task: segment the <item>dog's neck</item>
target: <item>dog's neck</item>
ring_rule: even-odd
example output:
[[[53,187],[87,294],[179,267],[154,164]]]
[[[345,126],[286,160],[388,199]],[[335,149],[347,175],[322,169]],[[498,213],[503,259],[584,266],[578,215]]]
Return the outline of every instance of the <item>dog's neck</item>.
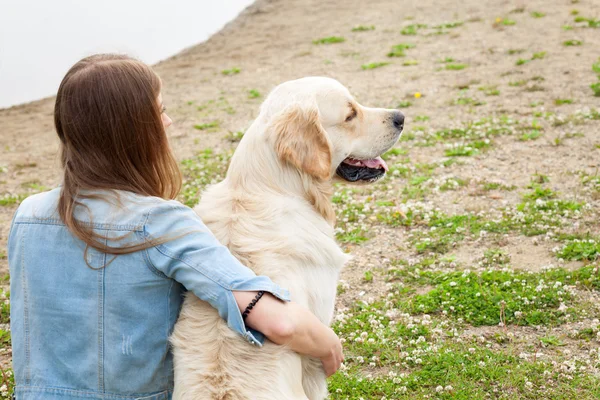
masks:
[[[300,197],[308,201],[321,216],[331,225],[335,226],[335,212],[331,203],[331,198],[333,191],[333,186],[331,180],[323,181],[309,175],[280,160],[271,146],[263,142],[268,139],[261,135],[251,134],[252,126],[240,143],[231,161],[227,174],[227,179],[234,190],[250,194],[263,194],[267,191],[278,195]]]

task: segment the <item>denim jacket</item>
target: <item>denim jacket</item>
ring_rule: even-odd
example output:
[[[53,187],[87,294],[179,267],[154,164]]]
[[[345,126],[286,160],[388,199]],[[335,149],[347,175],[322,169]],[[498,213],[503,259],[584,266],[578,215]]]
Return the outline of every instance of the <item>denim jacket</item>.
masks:
[[[18,400],[100,399],[121,400],[170,400],[173,386],[173,367],[168,338],[176,321],[186,289],[216,308],[228,326],[259,347],[264,339],[261,334],[245,327],[231,290],[250,291],[265,290],[283,300],[289,300],[289,293],[264,276],[258,276],[241,264],[216,239],[192,210],[176,201],[141,196],[121,191],[109,201],[97,199],[82,200],[90,212],[79,206],[75,217],[106,237],[105,244],[120,246],[164,237],[171,238],[168,242],[134,253],[114,257],[91,248],[86,251],[84,243],[72,235],[57,214],[60,188],[30,197],[21,204],[14,217],[8,241],[8,253],[11,282],[11,324],[16,394]]]

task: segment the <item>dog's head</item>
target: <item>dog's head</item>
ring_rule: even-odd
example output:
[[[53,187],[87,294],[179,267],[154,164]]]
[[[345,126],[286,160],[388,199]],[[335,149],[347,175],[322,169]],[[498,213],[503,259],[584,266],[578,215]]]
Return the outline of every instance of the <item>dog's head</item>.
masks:
[[[334,79],[319,77],[309,77],[283,83],[273,90],[263,104],[261,111],[261,116],[269,126],[268,140],[272,141],[276,152],[281,161],[321,181],[331,180],[336,174],[348,182],[373,182],[381,178],[387,170],[387,166],[380,156],[392,147],[400,137],[404,124],[404,115],[396,110],[364,107],[358,103],[344,86]]]

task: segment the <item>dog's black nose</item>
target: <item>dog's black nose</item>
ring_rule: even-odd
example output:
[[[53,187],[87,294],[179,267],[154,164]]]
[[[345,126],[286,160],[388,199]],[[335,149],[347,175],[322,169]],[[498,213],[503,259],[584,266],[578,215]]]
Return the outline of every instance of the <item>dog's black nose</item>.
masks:
[[[405,117],[404,116],[401,112],[397,111],[393,113],[393,124],[398,130],[402,130],[404,126],[404,121]]]

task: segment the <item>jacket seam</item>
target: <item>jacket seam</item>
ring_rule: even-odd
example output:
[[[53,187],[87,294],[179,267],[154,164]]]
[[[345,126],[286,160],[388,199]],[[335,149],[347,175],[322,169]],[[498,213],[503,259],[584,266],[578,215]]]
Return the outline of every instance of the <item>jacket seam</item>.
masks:
[[[25,363],[26,367],[25,372],[25,383],[31,383],[31,358],[30,343],[29,320],[29,301],[27,279],[25,268],[25,256],[24,245],[27,229],[22,233],[20,242],[21,262],[21,273],[23,296],[24,312],[24,316],[23,320],[24,328]]]
[[[194,265],[184,259],[185,258],[178,257],[171,253],[170,249],[163,245],[155,246],[155,248],[158,252],[171,259],[177,261],[181,262],[215,283],[225,289],[231,291],[234,289],[230,286],[226,285],[213,277],[209,275],[201,269],[199,269]],[[199,266],[205,269],[204,264],[199,264]]]
[[[167,300],[166,304],[167,312],[166,329],[166,333],[165,337],[167,338],[165,346],[165,352],[166,356],[163,362],[163,372],[167,369],[165,365],[168,359],[168,355],[170,350],[170,342],[169,342],[171,318],[170,308],[171,298],[171,292],[175,281],[171,279],[171,280],[167,294]],[[165,372],[164,377],[164,385],[169,388],[169,374]]]
[[[15,389],[15,393],[20,391],[33,392],[49,392],[71,394],[76,394],[88,397],[100,397],[104,399],[115,399],[119,400],[123,399],[130,400],[142,400],[162,395],[169,395],[169,388],[158,392],[148,393],[134,393],[125,395],[114,393],[106,393],[95,391],[79,390],[59,387],[27,385],[18,385]]]
[[[170,279],[169,277],[157,268],[156,268],[152,262],[149,253],[149,249],[151,248],[147,248],[143,250],[143,256],[146,266],[150,272],[156,275],[161,278],[166,279]],[[143,237],[145,238],[145,234]]]
[[[147,268],[153,273],[160,277],[164,278],[168,278],[164,273],[154,266],[152,262],[148,250],[150,249],[146,247],[143,251],[144,258]],[[146,230],[147,222],[149,218],[151,213],[156,207],[153,207],[147,212],[144,220],[142,226],[142,239],[145,240],[146,238]]]
[[[84,226],[89,227],[96,229],[113,230],[119,230],[138,231],[138,232],[143,230],[143,225],[135,224],[129,224],[123,225],[104,223],[90,223],[86,221],[80,221],[80,224]],[[66,226],[61,219],[42,219],[31,217],[18,217],[14,219],[14,224],[27,225],[55,225]]]
[[[209,275],[205,272],[199,269],[189,262],[182,258],[175,256],[165,244],[161,244],[154,247],[157,251],[165,256],[183,263],[217,284],[223,288],[231,291],[234,289],[230,286],[224,284],[218,280],[214,277]],[[144,229],[144,235],[145,237],[147,222],[149,219],[152,212],[156,210],[160,206],[157,206],[150,209],[147,213],[146,218],[143,225]],[[178,204],[168,204],[172,209],[181,208],[185,208],[185,206]],[[151,262],[150,256],[148,254],[151,265],[158,270]],[[204,265],[200,264],[203,269],[206,269]]]
[[[100,268],[98,271],[98,339],[98,385],[99,391],[104,392],[104,320],[104,288],[105,268]],[[103,256],[102,259],[103,265],[106,265],[107,254],[102,252]],[[103,242],[105,246],[109,243],[106,237]]]

